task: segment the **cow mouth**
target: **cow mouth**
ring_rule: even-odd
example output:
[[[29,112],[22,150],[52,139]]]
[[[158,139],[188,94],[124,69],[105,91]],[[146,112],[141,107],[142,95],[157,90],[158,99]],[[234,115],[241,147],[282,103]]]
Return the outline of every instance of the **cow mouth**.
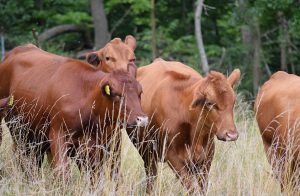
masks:
[[[146,127],[148,125],[149,121],[147,116],[137,116],[133,121],[132,123],[132,120],[129,124],[128,122],[126,128],[133,128],[142,127]]]
[[[235,141],[238,139],[238,136],[234,138],[226,136],[224,137],[217,136],[217,138],[218,140],[226,142]]]
[[[118,125],[124,127],[122,128],[127,128],[132,129],[140,127],[146,127],[148,125],[149,121],[147,116],[138,116],[133,120],[126,120],[128,121],[119,119],[118,118],[117,123]]]

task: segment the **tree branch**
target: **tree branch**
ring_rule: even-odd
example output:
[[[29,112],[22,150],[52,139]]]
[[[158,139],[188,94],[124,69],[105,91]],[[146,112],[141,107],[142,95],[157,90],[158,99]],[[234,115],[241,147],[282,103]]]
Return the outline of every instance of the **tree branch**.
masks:
[[[124,19],[128,16],[131,11],[131,6],[130,8],[126,10],[126,11],[123,15],[114,25],[111,29],[110,32],[110,37],[116,29],[123,23]]]
[[[45,41],[61,34],[63,34],[69,32],[84,32],[85,34],[86,28],[82,27],[84,26],[73,24],[66,24],[62,25],[59,25],[46,30],[38,36],[38,42],[41,43]]]

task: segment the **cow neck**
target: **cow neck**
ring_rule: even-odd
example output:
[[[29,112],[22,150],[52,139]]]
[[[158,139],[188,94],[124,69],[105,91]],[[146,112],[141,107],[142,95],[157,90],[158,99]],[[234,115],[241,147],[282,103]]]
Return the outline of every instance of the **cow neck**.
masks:
[[[185,156],[189,156],[192,160],[199,161],[203,160],[204,158],[204,150],[209,143],[208,141],[210,137],[207,131],[206,133],[207,128],[202,126],[201,126],[203,122],[204,121],[198,120],[199,114],[198,110],[190,110],[189,108],[193,100],[195,91],[200,87],[198,86],[203,85],[203,83],[204,79],[200,78],[193,78],[184,85],[185,87],[182,91],[182,95],[181,99],[184,103],[186,110],[185,110],[185,114],[184,114],[186,123],[182,123],[181,126],[185,126],[185,130],[188,130],[189,133],[185,135],[186,139],[188,139],[189,140],[188,145],[188,150],[185,155]],[[181,143],[185,145],[187,144],[187,142]],[[180,113],[184,113],[184,112],[180,110]],[[181,147],[186,148],[186,146]],[[197,118],[194,117],[197,116]],[[198,126],[197,124],[199,122]]]
[[[190,84],[184,91],[184,99],[186,100],[186,104],[188,111],[188,117],[189,123],[192,125],[191,130],[193,130],[193,133],[190,133],[196,136],[195,137],[199,138],[208,137],[209,133],[209,131],[205,131],[208,129],[200,116],[199,112],[203,111],[204,110],[195,109],[193,110],[189,109],[189,107],[192,103],[194,96],[194,94],[198,88],[202,85],[203,85],[204,79],[205,78],[200,78],[199,80],[198,78],[193,81],[193,84]],[[194,143],[195,141],[199,141],[199,139],[192,139],[192,141],[190,142]]]
[[[190,108],[189,108],[193,100],[196,89],[203,83],[203,79],[202,78],[198,79],[199,78],[192,78],[194,79],[185,85],[186,86],[183,90],[182,97],[183,102],[185,103],[186,107],[190,114],[191,116],[194,113],[192,109],[191,111]],[[191,117],[188,118],[191,119]]]
[[[105,112],[106,107],[102,107],[105,105],[105,101],[104,100],[105,98],[100,89],[102,82],[105,78],[106,74],[101,71],[98,70],[93,73],[94,74],[89,74],[87,80],[85,81],[89,87],[88,88],[89,94],[87,98],[88,100],[88,104],[93,106],[91,107],[95,108],[93,110],[94,115],[97,117],[104,112]]]

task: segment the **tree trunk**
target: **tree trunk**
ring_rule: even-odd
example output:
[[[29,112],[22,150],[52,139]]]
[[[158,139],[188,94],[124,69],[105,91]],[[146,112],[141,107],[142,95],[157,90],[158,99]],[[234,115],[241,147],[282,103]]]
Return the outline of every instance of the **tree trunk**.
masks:
[[[104,9],[103,0],[91,0],[91,10],[93,19],[94,27],[94,49],[98,49],[104,47],[107,42],[109,38],[109,36],[107,20]]]
[[[152,36],[151,40],[152,54],[152,59],[154,60],[157,56],[156,38],[156,23],[155,19],[156,21],[155,14],[155,0],[151,0],[151,28]]]
[[[254,33],[253,40],[253,91],[254,95],[256,95],[258,90],[260,77],[260,73],[261,55],[260,57],[261,51],[261,41],[260,28],[258,22],[256,21],[253,27],[253,35]]]
[[[197,6],[196,8],[194,22],[195,20],[195,35],[197,40],[197,44],[199,52],[199,57],[200,55],[202,69],[205,75],[207,75],[209,71],[209,68],[205,51],[203,41],[201,29],[201,17],[204,0],[198,0],[197,2]]]
[[[295,65],[293,61],[291,61],[291,72],[294,74],[296,74]],[[292,55],[292,49],[289,45],[288,50],[288,54],[291,55]]]
[[[253,57],[253,53],[251,51],[253,50],[252,45],[252,35],[251,30],[249,26],[250,25],[243,25],[241,28],[242,39],[243,45],[246,51],[246,56],[243,60],[243,63],[246,65],[251,65]]]
[[[5,56],[5,47],[4,36],[2,35],[0,35],[1,39],[1,61],[3,61]],[[1,118],[0,122],[1,120],[2,120]],[[1,122],[0,123],[1,126]]]
[[[287,69],[287,44],[289,39],[288,28],[288,24],[286,19],[282,12],[279,12],[278,15],[279,19],[280,35],[280,51],[281,63],[281,70],[285,71],[289,71]]]

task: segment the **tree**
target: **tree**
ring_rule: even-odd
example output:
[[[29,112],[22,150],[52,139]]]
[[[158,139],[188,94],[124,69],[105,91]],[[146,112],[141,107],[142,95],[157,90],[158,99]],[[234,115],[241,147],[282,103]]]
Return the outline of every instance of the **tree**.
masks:
[[[98,49],[104,47],[107,42],[109,38],[108,26],[107,21],[106,15],[104,9],[103,0],[91,0],[91,10],[93,19],[94,29],[94,49]]]
[[[202,69],[206,76],[208,74],[209,70],[209,68],[206,55],[204,46],[203,41],[201,29],[201,17],[204,0],[198,0],[197,3],[197,5],[195,13],[195,34],[197,41],[197,43],[199,51],[199,57],[200,55]]]
[[[253,26],[253,64],[253,93],[254,95],[257,94],[260,80],[260,74],[261,56],[261,38],[260,27],[258,22],[255,22]]]
[[[151,0],[151,29],[152,37],[151,41],[152,51],[152,59],[155,59],[157,55],[156,40],[156,23],[155,19],[156,21],[155,14],[155,0]]]

